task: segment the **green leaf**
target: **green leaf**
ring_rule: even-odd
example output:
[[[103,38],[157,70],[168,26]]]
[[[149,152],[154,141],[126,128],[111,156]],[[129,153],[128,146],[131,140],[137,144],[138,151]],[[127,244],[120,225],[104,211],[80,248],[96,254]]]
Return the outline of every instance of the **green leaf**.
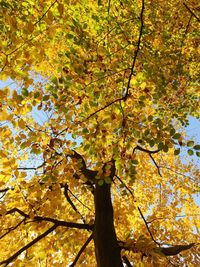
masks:
[[[41,154],[41,150],[36,148],[33,148],[31,151],[31,153],[33,153],[37,155]]]
[[[155,144],[155,141],[154,140],[150,140],[149,144],[152,148]]]
[[[35,92],[34,94],[34,98],[38,98],[40,95],[40,93],[39,92]]]
[[[136,160],[131,160],[131,162],[133,165],[137,165],[139,162]]]
[[[170,131],[170,135],[173,136],[175,133],[176,132],[174,128],[173,127]]]
[[[87,128],[84,128],[82,131],[83,134],[88,134],[89,132]]]
[[[28,90],[26,88],[22,88],[22,90],[21,91],[23,96],[28,96],[29,94]]]
[[[198,150],[200,150],[200,145],[195,145],[193,148],[193,149]]]
[[[27,147],[27,141],[25,141],[19,146],[23,149]]]
[[[191,156],[195,153],[194,152],[192,149],[188,149],[187,153]]]
[[[179,155],[180,153],[180,148],[174,150],[174,155]]]
[[[179,139],[181,136],[181,134],[177,133],[175,134],[174,134],[172,138],[175,139]]]
[[[150,132],[149,129],[146,129],[144,133],[144,136],[148,136]]]
[[[43,102],[44,101],[50,100],[49,99],[50,96],[49,95],[45,95],[43,98]]]
[[[152,121],[153,120],[153,116],[151,115],[148,116],[148,121]]]
[[[83,149],[84,149],[84,151],[88,150],[90,148],[90,144],[86,144]]]
[[[104,179],[103,181],[102,179],[98,181],[98,185],[101,186],[104,184]]]
[[[98,5],[101,6],[102,5],[102,1],[100,0],[98,0]]]
[[[161,141],[158,145],[158,149],[161,150],[164,148],[164,145]]]
[[[58,95],[54,92],[53,91],[52,96],[56,99],[58,99]]]
[[[139,100],[143,101],[147,98],[143,95],[139,97]]]
[[[165,144],[164,143],[163,150],[164,152],[168,152],[169,149],[167,145]]]
[[[196,156],[200,157],[200,152],[196,152]]]
[[[111,184],[112,181],[111,181],[110,177],[105,177],[105,183],[110,184]]]
[[[188,147],[192,147],[194,145],[194,141],[188,141],[187,144]]]

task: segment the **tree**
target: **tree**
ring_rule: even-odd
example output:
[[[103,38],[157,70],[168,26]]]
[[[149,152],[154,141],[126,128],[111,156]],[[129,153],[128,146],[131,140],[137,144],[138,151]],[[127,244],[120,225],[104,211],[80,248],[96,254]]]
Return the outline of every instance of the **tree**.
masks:
[[[0,92],[0,131],[1,135],[0,154],[2,161],[0,167],[0,192],[1,196],[0,211],[0,245],[1,251],[0,266],[93,266],[104,267],[135,266],[194,266],[200,263],[199,254],[199,208],[194,197],[198,191],[199,170],[195,162],[180,155],[180,151],[187,151],[188,156],[200,156],[200,146],[188,138],[185,128],[189,123],[189,116],[199,117],[199,59],[198,34],[199,18],[197,1],[153,1],[149,0],[133,1],[95,1],[62,1],[54,0],[20,1],[9,0],[1,2],[1,51],[0,55],[1,69],[1,78],[7,84]],[[15,85],[8,85],[8,77]]]

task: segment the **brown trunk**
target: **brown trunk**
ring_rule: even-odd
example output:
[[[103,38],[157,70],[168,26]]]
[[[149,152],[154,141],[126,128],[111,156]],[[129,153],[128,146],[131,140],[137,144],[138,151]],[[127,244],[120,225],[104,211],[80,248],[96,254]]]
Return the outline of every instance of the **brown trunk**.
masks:
[[[113,209],[111,199],[111,190],[110,192],[111,185],[105,183],[100,186],[96,183],[95,193],[94,197],[95,203],[95,214],[94,235],[95,251],[97,263],[97,267],[123,267],[123,266],[120,254],[120,249],[118,245],[114,226],[113,217]]]

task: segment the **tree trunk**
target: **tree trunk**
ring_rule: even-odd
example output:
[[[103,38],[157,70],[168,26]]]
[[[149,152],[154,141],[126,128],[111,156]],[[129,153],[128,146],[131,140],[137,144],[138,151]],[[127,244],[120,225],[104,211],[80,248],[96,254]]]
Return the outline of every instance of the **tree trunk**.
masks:
[[[94,236],[95,250],[96,258],[98,267],[123,267],[123,266],[120,254],[120,249],[118,245],[114,226],[113,217],[113,209],[111,199],[111,184],[104,184],[100,186],[96,183],[95,194],[94,192],[95,210]]]

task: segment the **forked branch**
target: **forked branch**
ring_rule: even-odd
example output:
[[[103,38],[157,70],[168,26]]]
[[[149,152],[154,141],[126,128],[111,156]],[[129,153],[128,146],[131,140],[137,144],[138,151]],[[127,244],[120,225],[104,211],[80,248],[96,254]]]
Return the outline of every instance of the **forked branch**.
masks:
[[[198,21],[199,23],[200,21],[200,20],[194,12],[184,3],[183,2],[184,5],[187,9]]]
[[[7,211],[6,215],[11,214],[16,212],[20,214],[22,216],[27,219],[31,219],[33,223],[34,222],[43,222],[41,221],[51,222],[57,225],[57,226],[61,226],[66,227],[80,229],[91,230],[93,229],[93,225],[88,224],[84,223],[86,224],[79,223],[69,222],[62,220],[58,220],[53,218],[40,216],[34,216],[33,218],[29,216],[29,215],[17,208],[10,209],[12,210]],[[2,216],[1,213],[0,216]]]

